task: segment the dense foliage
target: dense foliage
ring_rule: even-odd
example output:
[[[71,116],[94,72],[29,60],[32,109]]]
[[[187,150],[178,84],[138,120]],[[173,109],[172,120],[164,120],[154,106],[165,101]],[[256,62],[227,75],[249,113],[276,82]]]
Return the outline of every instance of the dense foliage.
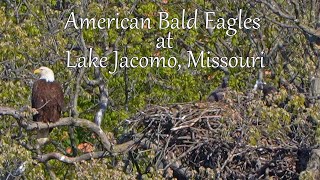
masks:
[[[257,145],[263,132],[273,137],[279,136],[278,131],[284,127],[288,128],[286,133],[300,133],[291,138],[306,146],[311,146],[319,143],[320,131],[318,127],[319,111],[318,104],[312,104],[310,90],[312,77],[317,77],[317,69],[320,56],[315,43],[315,30],[320,22],[320,5],[312,2],[275,1],[269,2],[260,0],[232,1],[207,1],[203,0],[183,1],[170,1],[164,0],[148,1],[130,0],[126,1],[76,0],[26,1],[22,0],[0,1],[0,105],[19,109],[24,106],[30,106],[30,99],[32,83],[37,77],[32,73],[35,68],[46,65],[54,70],[56,79],[63,84],[67,107],[63,116],[78,117],[94,121],[103,99],[102,93],[107,94],[107,107],[100,127],[116,140],[127,130],[121,126],[122,122],[150,104],[166,104],[204,101],[213,89],[219,86],[225,74],[217,68],[187,68],[183,66],[179,71],[175,68],[150,67],[142,68],[121,68],[114,74],[109,73],[116,65],[113,51],[117,50],[120,56],[135,57],[174,57],[185,64],[188,58],[187,51],[193,51],[198,57],[201,51],[212,52],[203,56],[206,58],[212,56],[224,57],[251,56],[263,56],[266,63],[264,81],[276,87],[280,91],[271,100],[258,98],[244,110],[248,116],[253,116],[264,122],[262,127],[251,127],[250,145]],[[6,170],[14,169],[20,162],[26,162],[26,170],[24,176],[29,179],[57,176],[59,178],[112,178],[117,177],[127,179],[135,178],[128,172],[122,172],[121,163],[113,166],[114,161],[122,161],[126,156],[81,162],[70,165],[54,160],[42,164],[32,158],[32,153],[17,143],[12,136],[19,134],[20,128],[13,117],[0,116],[0,177],[5,176]],[[128,18],[143,17],[152,19],[152,29],[125,29],[118,28],[102,29],[85,28],[81,30],[72,27],[64,28],[71,12],[74,12],[77,18],[105,18],[109,17]],[[224,18],[237,17],[241,8],[244,17],[260,18],[260,29],[238,29],[234,36],[227,36],[227,29],[207,30],[204,26],[204,11],[216,12],[214,16]],[[239,97],[251,93],[260,69],[261,68],[229,68],[230,75],[229,86]],[[187,18],[193,17],[197,8],[199,29],[159,29],[159,12],[168,12],[171,18],[182,18],[183,8]],[[106,68],[67,68],[67,51],[72,52],[72,58],[88,55],[90,47],[98,57],[107,57]],[[71,145],[67,128],[56,128],[50,135],[52,139],[57,141],[59,145],[48,145],[42,150],[46,152],[59,151],[69,155],[66,151]],[[75,144],[88,142],[100,149],[99,144],[92,133],[83,128],[75,128]],[[170,31],[172,38],[171,44],[173,48],[156,48],[157,38],[167,36]],[[31,142],[33,133],[22,131],[22,141]],[[158,174],[154,171],[142,177],[155,179]],[[310,137],[303,137],[310,131]],[[296,124],[295,129],[289,124]],[[288,84],[282,85],[283,80]]]

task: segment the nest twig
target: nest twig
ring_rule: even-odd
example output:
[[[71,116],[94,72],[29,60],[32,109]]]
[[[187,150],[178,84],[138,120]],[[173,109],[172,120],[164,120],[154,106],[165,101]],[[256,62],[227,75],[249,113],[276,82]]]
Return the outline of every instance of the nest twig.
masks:
[[[300,151],[298,143],[289,139],[279,140],[262,134],[259,143],[254,146],[250,140],[252,134],[249,127],[254,121],[242,120],[243,115],[236,110],[244,107],[236,107],[223,102],[205,103],[198,103],[175,104],[167,106],[151,105],[144,110],[138,113],[128,121],[132,130],[142,132],[144,138],[149,144],[153,144],[153,148],[155,152],[154,163],[156,167],[161,167],[165,170],[169,169],[180,170],[180,174],[174,172],[172,176],[187,178],[193,177],[203,179],[207,178],[240,179],[277,177],[278,178],[288,178],[290,179],[299,177],[299,159],[298,155]]]

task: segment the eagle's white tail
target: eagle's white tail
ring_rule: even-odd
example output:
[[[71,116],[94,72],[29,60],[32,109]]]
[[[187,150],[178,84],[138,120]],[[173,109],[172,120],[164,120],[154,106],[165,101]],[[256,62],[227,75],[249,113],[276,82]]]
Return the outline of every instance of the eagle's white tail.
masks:
[[[38,130],[37,135],[37,141],[40,146],[44,145],[49,139],[48,140],[49,133],[49,129],[40,129],[42,130]]]

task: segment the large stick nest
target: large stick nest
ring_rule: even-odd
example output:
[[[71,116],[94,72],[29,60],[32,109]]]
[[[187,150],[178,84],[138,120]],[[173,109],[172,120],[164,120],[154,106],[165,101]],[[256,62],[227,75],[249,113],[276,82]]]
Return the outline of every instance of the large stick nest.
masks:
[[[127,121],[134,132],[140,132],[144,135],[141,142],[148,144],[148,148],[153,149],[155,153],[152,163],[156,167],[160,167],[166,170],[165,176],[169,178],[173,176],[180,178],[200,178],[247,179],[268,178],[272,177],[279,178],[298,178],[300,172],[305,168],[309,155],[308,147],[302,148],[292,135],[292,131],[285,126],[278,128],[280,132],[275,132],[273,135],[268,133],[264,128],[268,126],[267,122],[260,122],[253,116],[249,117],[243,113],[245,107],[240,105],[236,106],[231,103],[218,102],[210,103],[199,103],[176,104],[165,106],[151,105]],[[168,173],[171,169],[172,174]]]

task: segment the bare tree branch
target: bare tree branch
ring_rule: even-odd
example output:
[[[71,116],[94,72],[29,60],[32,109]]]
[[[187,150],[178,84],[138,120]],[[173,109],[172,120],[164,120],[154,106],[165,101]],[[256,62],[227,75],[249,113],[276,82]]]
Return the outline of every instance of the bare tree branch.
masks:
[[[113,147],[110,141],[106,134],[102,130],[101,128],[94,123],[88,120],[84,119],[68,117],[66,118],[62,118],[58,121],[54,123],[47,123],[27,121],[23,118],[29,117],[22,111],[15,110],[14,108],[0,106],[0,116],[4,116],[6,115],[11,116],[17,119],[19,125],[27,131],[39,130],[64,126],[72,126],[86,128],[95,133],[99,138],[105,150],[103,156],[101,152],[93,153],[92,157],[90,154],[92,153],[88,153],[77,157],[68,158],[67,156],[57,153],[51,153],[43,155],[39,155],[37,158],[40,162],[44,162],[52,159],[56,159],[67,163],[71,163],[92,158],[98,158],[118,153],[122,153],[130,150],[133,145],[140,141],[141,136],[139,134],[135,136],[135,140],[133,140],[114,146]],[[27,147],[27,149],[32,150],[33,149],[29,144],[24,144],[24,147]],[[62,157],[66,158],[66,160],[61,160]]]
[[[14,117],[15,118],[21,118],[22,116],[21,112],[16,110],[16,109],[11,108],[7,107],[1,107],[0,105],[0,115],[9,115]]]
[[[64,155],[60,153],[57,153],[55,152],[42,155],[38,155],[36,158],[38,161],[43,163],[53,159],[56,159],[62,162],[70,164],[82,161],[93,159],[101,158],[105,157],[109,155],[109,153],[105,151],[101,151],[97,152],[88,153],[75,157],[69,157]]]
[[[62,118],[58,121],[54,123],[48,123],[37,122],[33,122],[22,120],[21,120],[19,124],[26,130],[28,131],[45,129],[58,127],[61,126],[71,126],[82,127],[87,128],[98,135],[104,148],[108,151],[111,152],[111,144],[108,138],[101,128],[94,123],[85,119],[81,119],[77,118],[68,117],[66,118]],[[0,115],[10,115],[16,118],[20,118],[25,116],[24,115],[18,111],[12,108],[6,107],[0,107]]]

